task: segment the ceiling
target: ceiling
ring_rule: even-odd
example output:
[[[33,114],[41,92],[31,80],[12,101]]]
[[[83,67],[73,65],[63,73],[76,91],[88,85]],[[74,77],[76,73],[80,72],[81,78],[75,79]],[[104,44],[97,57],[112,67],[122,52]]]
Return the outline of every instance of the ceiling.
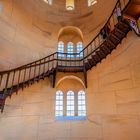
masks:
[[[46,4],[43,0],[14,0],[16,4],[20,5],[19,6],[27,11],[34,16],[33,21],[33,25],[39,28],[47,33],[51,36],[53,37],[58,34],[60,29],[63,27],[67,26],[71,26],[78,27],[82,32],[85,38],[85,40],[86,45],[90,39],[91,41],[91,37],[87,42],[86,38],[88,38],[91,33],[93,38],[93,33],[99,26],[104,24],[106,19],[110,14],[114,4],[115,4],[115,0],[108,1],[104,0],[98,0],[98,3],[88,8],[88,4],[87,0],[75,0],[75,9],[72,11],[67,11],[65,7],[65,4],[66,0],[53,0],[53,4],[51,5]]]
[[[75,0],[75,9],[72,11],[67,11],[65,7],[65,0],[53,0],[53,4],[51,5],[46,4],[43,0],[0,0],[0,6],[3,7],[0,14],[0,49],[3,51],[0,51],[0,66],[1,70],[12,68],[23,65],[43,57],[58,50],[57,47],[58,40],[64,35],[59,36],[62,30],[65,35],[69,33],[74,33],[70,30],[72,29],[78,30],[81,35],[85,47],[89,43],[98,32],[105,23],[110,15],[115,4],[117,0],[98,0],[97,4],[93,5],[94,6],[88,7],[87,0]],[[72,42],[76,41],[75,37],[76,35],[75,33],[74,36],[70,36]],[[66,36],[65,38],[67,41],[68,39]]]

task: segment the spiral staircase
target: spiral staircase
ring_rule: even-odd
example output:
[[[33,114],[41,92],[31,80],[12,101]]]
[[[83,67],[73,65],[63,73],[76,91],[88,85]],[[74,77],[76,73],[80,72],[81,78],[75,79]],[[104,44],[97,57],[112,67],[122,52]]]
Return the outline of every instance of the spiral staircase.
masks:
[[[85,81],[85,85],[87,88],[87,71],[94,67],[110,54],[121,42],[127,35],[129,31],[134,29],[130,26],[130,19],[125,18],[127,14],[131,14],[130,10],[132,10],[132,5],[133,7],[137,4],[140,4],[139,0],[118,0],[111,14],[103,28],[100,31],[97,35],[81,52],[77,53],[62,53],[56,52],[46,57],[36,61],[20,67],[10,70],[0,72],[0,106],[1,112],[3,112],[5,103],[7,97],[11,97],[13,93],[18,93],[18,92],[21,88],[22,90],[26,87],[28,87],[36,82],[38,82],[43,79],[43,80],[47,77],[49,77],[52,84],[52,87],[55,87],[55,81],[57,72],[83,72]],[[122,13],[121,18],[117,19],[116,10],[118,7],[120,8]],[[133,16],[137,19],[138,19],[139,15],[138,16],[139,12],[135,11]],[[138,32],[137,35],[139,35]]]

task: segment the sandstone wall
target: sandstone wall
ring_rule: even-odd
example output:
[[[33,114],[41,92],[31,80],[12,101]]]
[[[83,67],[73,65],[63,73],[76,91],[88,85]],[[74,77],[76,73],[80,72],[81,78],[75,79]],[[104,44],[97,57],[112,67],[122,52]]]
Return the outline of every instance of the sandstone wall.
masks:
[[[5,109],[3,114],[0,114],[0,140],[68,140],[140,140],[140,72],[140,47],[139,49],[140,39],[134,33],[130,32],[128,35],[111,55],[110,55],[94,68],[90,71],[88,71],[88,87],[89,88],[85,89],[86,95],[87,119],[84,121],[55,121],[55,93],[58,88],[51,88],[50,84],[49,79],[47,79],[27,88],[23,91],[19,91],[18,95],[13,95],[11,99],[7,99]],[[70,88],[74,90],[75,86],[68,81],[64,83]],[[60,74],[60,72],[57,76],[57,81],[62,77],[68,74]],[[79,78],[82,75],[78,75]],[[62,90],[62,84],[61,87]]]
[[[101,0],[97,5],[89,8],[87,5],[86,1],[79,1],[76,5],[76,11],[65,11],[65,0],[57,1],[53,1],[54,5],[49,6],[42,0],[35,0],[35,2],[32,0],[0,0],[0,71],[6,70],[20,66],[39,59],[44,57],[56,51],[57,49],[58,35],[61,28],[68,26],[72,26],[80,28],[83,33],[84,37],[84,47],[88,44],[99,31],[109,16],[116,2],[115,0],[109,1],[104,5],[105,0]],[[104,10],[98,10],[102,7],[104,7]],[[72,41],[75,42],[75,37],[73,37]]]

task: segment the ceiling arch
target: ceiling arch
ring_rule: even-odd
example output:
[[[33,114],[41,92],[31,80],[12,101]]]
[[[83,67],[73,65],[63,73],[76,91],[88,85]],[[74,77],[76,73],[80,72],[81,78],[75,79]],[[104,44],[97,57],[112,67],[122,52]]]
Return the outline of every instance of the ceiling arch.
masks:
[[[59,84],[63,82],[64,80],[69,79],[75,80],[81,84],[84,89],[85,89],[85,86],[83,81],[78,77],[73,75],[68,75],[70,76],[64,76],[63,78],[59,79],[57,83],[56,84],[56,89],[59,85]]]
[[[64,26],[66,27],[62,27],[59,31],[58,36],[58,41],[63,35],[68,34],[74,34],[80,37],[82,41],[83,39],[83,34],[81,30],[77,27],[73,26]]]

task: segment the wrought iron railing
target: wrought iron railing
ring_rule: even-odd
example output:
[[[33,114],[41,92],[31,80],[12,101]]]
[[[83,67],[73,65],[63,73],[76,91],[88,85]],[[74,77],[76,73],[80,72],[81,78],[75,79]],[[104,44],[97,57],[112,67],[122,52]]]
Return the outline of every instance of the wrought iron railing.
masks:
[[[11,95],[12,90],[16,87],[18,91],[18,89],[21,84],[24,86],[27,82],[30,83],[30,81],[34,81],[39,78],[41,77],[43,78],[50,72],[58,68],[59,67],[78,67],[84,68],[86,63],[96,51],[98,51],[99,48],[102,44],[108,38],[109,34],[115,27],[115,26],[119,21],[119,16],[123,16],[117,14],[121,14],[116,10],[120,10],[122,15],[122,13],[123,9],[127,6],[130,0],[118,0],[111,14],[103,28],[100,31],[96,36],[81,52],[77,53],[62,53],[56,52],[46,57],[28,64],[26,65],[21,66],[17,68],[6,71],[4,71],[0,72],[0,98],[4,98],[7,96],[7,92],[8,90],[8,95]]]

